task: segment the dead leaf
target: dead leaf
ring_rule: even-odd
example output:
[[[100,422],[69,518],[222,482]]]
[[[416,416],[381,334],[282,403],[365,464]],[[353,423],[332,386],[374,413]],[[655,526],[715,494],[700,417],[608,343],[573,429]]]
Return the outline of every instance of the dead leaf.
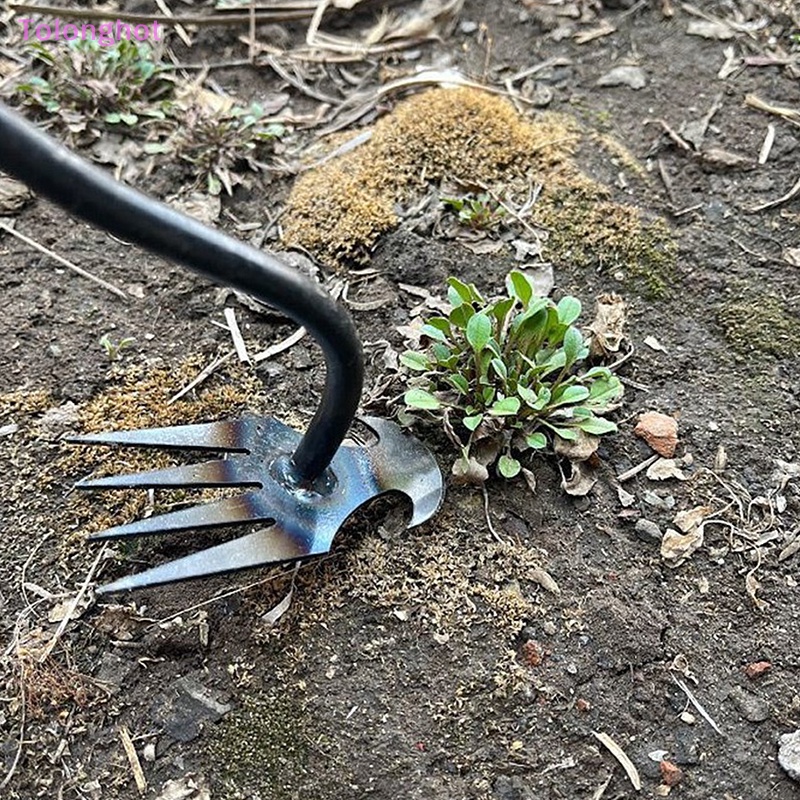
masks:
[[[647,84],[647,79],[646,74],[641,67],[633,66],[618,66],[603,75],[596,81],[596,85],[602,87],[607,87],[626,86],[634,90],[638,90],[644,88]]]
[[[515,251],[515,260],[523,262],[535,258],[541,257],[542,247],[540,242],[532,242],[522,239],[514,239],[511,243]]]
[[[752,169],[756,166],[751,158],[737,153],[719,148],[706,148],[698,154],[703,165],[715,169]]]
[[[561,590],[557,583],[547,571],[539,567],[536,567],[529,572],[527,576],[530,580],[540,585],[543,589],[555,595],[561,595]]]
[[[673,529],[667,529],[662,540],[660,553],[667,565],[674,568],[679,566],[685,562],[703,543],[704,534],[702,525],[692,529],[691,532],[683,535]]]
[[[522,467],[522,473],[523,477],[530,491],[535,495],[537,486],[536,479],[533,473],[529,469]]]
[[[754,571],[750,571],[745,578],[745,585],[748,596],[758,611],[763,613],[769,609],[770,603],[758,597],[757,593],[761,590],[762,586],[755,576]]]
[[[270,628],[274,627],[277,623],[290,607],[292,602],[294,589],[294,581],[293,581],[286,595],[271,609],[261,616],[262,621]]]
[[[674,517],[673,522],[683,533],[687,533],[694,528],[700,526],[705,519],[712,514],[712,508],[708,506],[699,506],[692,509],[678,512]]]
[[[627,316],[627,305],[621,296],[614,294],[605,294],[597,298],[595,309],[595,318],[588,328],[590,336],[590,351],[592,356],[597,357],[606,356],[619,352],[624,336],[624,332]]]
[[[562,489],[568,494],[572,496],[582,497],[587,495],[591,490],[597,481],[595,474],[595,470],[585,461],[570,462],[572,472],[570,477],[562,480]]]
[[[419,7],[403,16],[395,27],[385,35],[384,40],[388,41],[405,38],[420,39],[442,36],[455,21],[462,8],[464,0],[423,0]]]
[[[656,452],[665,458],[673,458],[678,441],[677,434],[678,428],[676,420],[672,417],[659,412],[651,411],[641,414],[633,433],[643,439]]]
[[[192,775],[188,775],[181,778],[165,782],[162,786],[161,792],[154,800],[211,800],[211,796],[210,792],[202,778]]]
[[[537,295],[541,297],[547,297],[551,292],[555,284],[553,265],[549,263],[542,263],[534,265],[522,265],[519,269],[523,271],[526,277],[530,280]]]
[[[0,175],[0,216],[12,215],[17,213],[33,200],[34,196],[32,192],[28,189],[26,185],[7,176]]]
[[[489,475],[487,467],[477,461],[473,456],[468,459],[460,458],[453,463],[452,470],[452,474],[456,483],[475,484],[477,485],[485,483],[488,479]]]
[[[174,208],[203,223],[210,224],[218,220],[221,212],[221,197],[199,193],[193,193],[187,197],[173,199],[170,203]]]
[[[598,449],[600,442],[600,437],[595,435],[589,434],[579,429],[575,431],[577,435],[576,439],[572,440],[566,440],[556,435],[554,438],[554,451],[558,456],[569,459],[571,462],[584,461],[590,458]]]
[[[800,535],[797,535],[794,539],[782,549],[778,556],[778,561],[781,562],[790,558],[800,551]]]
[[[792,266],[796,267],[800,267],[800,248],[787,248],[783,253],[783,258],[786,262]]]
[[[722,41],[731,39],[735,36],[735,32],[727,25],[723,21],[693,20],[689,22],[686,33],[689,35],[699,36],[703,38],[720,40]]]
[[[647,478],[651,480],[665,480],[673,478],[680,480],[687,480],[687,476],[682,471],[679,467],[675,459],[669,459],[661,458],[656,461],[647,469],[646,474]]]
[[[72,620],[78,619],[83,616],[87,609],[94,604],[94,598],[87,593],[84,593],[75,607],[73,608],[75,598],[73,597],[60,601],[51,608],[48,613],[48,621],[52,623],[61,622],[69,613],[69,619]]]
[[[481,241],[472,242],[459,239],[459,244],[477,255],[486,255],[495,254],[501,251],[506,246],[504,242],[497,240],[485,239]]]
[[[107,634],[112,638],[121,641],[131,641],[140,635],[146,626],[155,621],[154,620],[140,616],[135,606],[111,605],[102,608],[100,612],[91,621],[95,628]]]

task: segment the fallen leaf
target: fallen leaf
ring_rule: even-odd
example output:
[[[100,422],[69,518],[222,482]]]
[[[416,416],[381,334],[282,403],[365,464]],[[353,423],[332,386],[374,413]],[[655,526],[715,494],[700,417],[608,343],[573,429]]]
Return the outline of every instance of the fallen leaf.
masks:
[[[753,571],[750,571],[745,578],[745,585],[746,591],[753,604],[759,612],[766,612],[771,604],[757,596],[762,587],[761,583],[757,579]]]
[[[154,620],[140,616],[135,606],[110,605],[104,607],[91,621],[95,628],[107,634],[112,638],[121,641],[130,641],[137,637],[149,623],[150,625]]]
[[[636,499],[635,495],[631,494],[621,487],[617,487],[618,498],[620,503],[624,508],[628,508],[634,505]]]
[[[687,480],[687,477],[679,467],[675,459],[670,459],[660,458],[649,467],[646,472],[647,478],[651,480],[664,480],[674,478],[680,480]]]
[[[703,165],[716,169],[752,169],[756,166],[751,158],[737,153],[719,148],[706,148],[698,154]]]
[[[460,458],[452,465],[452,473],[456,482],[468,484],[481,484],[488,480],[489,475],[487,467],[477,461],[473,456],[468,459]]]
[[[294,587],[293,583],[286,595],[269,611],[262,615],[261,619],[269,628],[274,627],[280,619],[286,612],[290,608],[293,596]]]
[[[181,778],[165,782],[162,786],[161,792],[154,800],[211,800],[211,795],[209,790],[201,778],[192,775],[188,775]]]
[[[587,495],[591,490],[597,481],[595,474],[595,470],[590,467],[586,461],[571,461],[572,474],[563,480],[561,485],[563,490],[568,494],[572,496],[582,497]]]
[[[557,583],[547,571],[539,567],[536,567],[528,573],[527,577],[538,584],[547,591],[555,595],[561,595],[561,590]]]
[[[678,441],[677,434],[678,428],[676,420],[672,417],[659,412],[651,411],[641,414],[633,433],[643,439],[655,452],[666,458],[673,458]]]
[[[89,593],[84,593],[81,597],[79,602],[73,607],[75,601],[74,597],[63,600],[54,605],[48,612],[48,621],[52,623],[61,622],[68,614],[70,620],[79,619],[94,602],[94,600]]]
[[[787,248],[783,253],[784,260],[792,266],[796,267],[800,267],[800,248]]]
[[[29,203],[33,200],[34,196],[25,184],[6,176],[0,175],[0,216],[5,216],[14,214],[20,211]]]
[[[522,239],[514,239],[511,243],[515,251],[515,260],[520,261],[527,261],[533,258],[540,258],[542,248],[540,242],[532,242]]]
[[[551,292],[555,284],[553,265],[549,263],[542,263],[534,265],[523,265],[519,268],[531,282],[537,295],[541,297],[547,297]]]
[[[662,540],[660,553],[662,557],[670,567],[677,567],[684,563],[703,543],[704,534],[703,530],[704,526],[700,525],[686,534],[682,534],[673,529],[667,529]]]
[[[564,439],[557,435],[554,438],[554,451],[557,456],[568,459],[572,462],[584,461],[590,458],[598,449],[600,442],[600,437],[578,429],[575,431],[577,435],[574,440],[570,440]]]
[[[634,66],[620,66],[612,69],[603,75],[596,81],[596,85],[603,87],[614,87],[623,85],[635,90],[644,88],[647,84],[646,74],[642,68]]]
[[[523,477],[530,491],[534,494],[536,494],[537,482],[534,474],[529,469],[522,467],[522,473]]]
[[[689,22],[686,33],[689,35],[699,36],[703,38],[721,40],[728,40],[734,37],[735,33],[728,25],[721,21],[697,20],[693,20]]]
[[[486,255],[498,253],[504,248],[505,243],[499,240],[483,239],[485,240],[474,242],[459,240],[460,245],[477,255]]]
[[[678,512],[673,519],[673,523],[678,527],[681,532],[686,533],[701,525],[706,518],[711,515],[712,511],[711,507],[707,506],[698,506],[694,508]]]
[[[620,350],[621,344],[624,338],[624,329],[627,317],[627,305],[621,296],[614,294],[606,294],[598,297],[595,307],[595,318],[588,328],[590,336],[590,351],[592,356],[598,357],[616,353]]]

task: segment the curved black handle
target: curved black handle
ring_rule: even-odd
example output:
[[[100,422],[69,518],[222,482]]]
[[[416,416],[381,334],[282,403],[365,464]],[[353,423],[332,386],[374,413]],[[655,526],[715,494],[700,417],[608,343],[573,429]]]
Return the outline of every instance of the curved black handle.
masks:
[[[362,391],[364,366],[360,342],[350,316],[321,286],[273,257],[202,224],[133,189],[119,183],[97,167],[74,154],[0,103],[0,168],[73,215],[203,275],[239,289],[275,307],[308,329],[323,350],[327,369],[325,389],[315,416],[291,460],[300,481],[312,481],[325,470],[341,443],[355,415]]]

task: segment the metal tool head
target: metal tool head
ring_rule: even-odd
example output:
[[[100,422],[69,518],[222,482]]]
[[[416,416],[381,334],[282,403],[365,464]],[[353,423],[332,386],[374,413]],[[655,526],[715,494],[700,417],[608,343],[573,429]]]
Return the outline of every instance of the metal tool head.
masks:
[[[141,473],[82,480],[75,487],[83,489],[250,487],[245,493],[107,529],[90,538],[113,539],[217,527],[237,523],[270,522],[268,527],[100,587],[99,592],[114,592],[265,565],[322,554],[330,550],[335,536],[348,517],[365,503],[385,493],[398,492],[410,499],[412,510],[409,527],[419,525],[435,514],[443,498],[443,479],[434,457],[422,444],[389,421],[368,416],[360,420],[378,437],[370,446],[346,442],[337,451],[327,469],[311,483],[297,480],[290,461],[302,434],[271,418],[246,417],[234,421],[96,434],[71,438],[73,443],[215,451],[223,456],[214,460]]]

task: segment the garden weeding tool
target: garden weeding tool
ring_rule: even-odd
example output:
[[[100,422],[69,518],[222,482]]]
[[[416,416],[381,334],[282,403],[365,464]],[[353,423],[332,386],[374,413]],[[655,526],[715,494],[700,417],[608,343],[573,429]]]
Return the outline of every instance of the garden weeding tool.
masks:
[[[365,502],[387,492],[402,492],[412,501],[411,527],[426,521],[437,511],[443,496],[443,479],[433,456],[421,443],[405,434],[391,421],[368,417],[361,420],[378,438],[370,447],[344,441],[356,413],[363,384],[363,361],[360,343],[349,315],[315,282],[270,256],[181,214],[135,190],[122,186],[101,170],[76,156],[0,104],[0,168],[74,215],[121,238],[249,294],[287,314],[312,334],[326,356],[326,379],[322,400],[304,435],[271,418],[247,417],[233,421],[86,435],[71,440],[82,443],[211,451],[224,456],[210,461],[132,475],[82,480],[76,486],[83,489],[210,487],[249,487],[243,494],[110,528],[91,538],[107,539],[208,528],[239,523],[270,521],[271,526],[113,582],[97,591],[115,592],[302,558],[327,552],[344,520]]]

